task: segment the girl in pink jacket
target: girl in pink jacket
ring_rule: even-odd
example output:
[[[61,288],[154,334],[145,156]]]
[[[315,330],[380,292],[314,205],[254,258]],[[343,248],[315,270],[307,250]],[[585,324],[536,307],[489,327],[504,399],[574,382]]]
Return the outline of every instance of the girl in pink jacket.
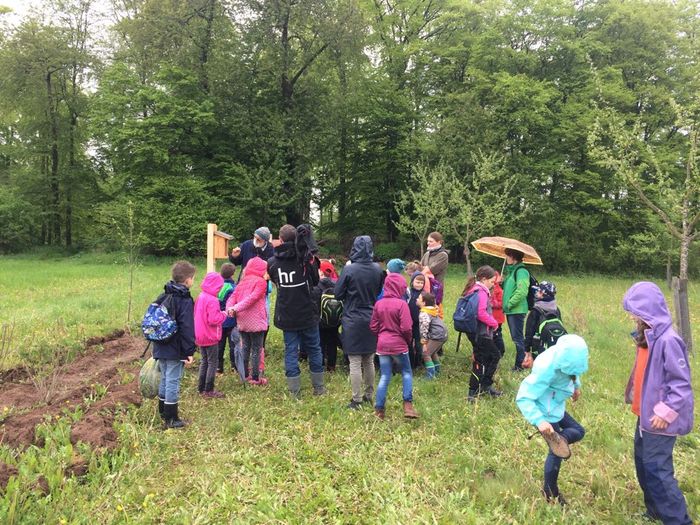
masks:
[[[195,342],[200,348],[202,359],[200,364],[198,389],[199,393],[208,398],[217,398],[224,397],[224,394],[213,389],[218,363],[218,346],[222,333],[222,326],[227,317],[226,312],[221,312],[218,297],[218,293],[224,285],[223,277],[218,273],[210,272],[205,277],[201,285],[202,291],[195,301],[194,310],[195,332]]]
[[[245,373],[247,378],[250,373],[249,383],[253,385],[266,385],[268,380],[260,377],[260,357],[265,333],[268,328],[268,319],[266,305],[267,279],[267,263],[261,257],[255,257],[248,262],[245,268],[242,279],[227,302],[227,311],[235,315],[242,342],[245,359]],[[252,355],[252,369],[248,368]]]
[[[500,325],[492,315],[491,291],[496,279],[496,272],[491,266],[482,266],[476,272],[475,276],[470,278],[465,288],[465,295],[469,295],[474,292],[478,293],[477,331],[470,340],[473,346],[472,364],[472,373],[470,379],[468,398],[468,402],[474,402],[478,396],[485,393],[493,397],[497,397],[503,394],[493,386],[493,377],[501,357],[501,353],[494,341],[494,334]]]

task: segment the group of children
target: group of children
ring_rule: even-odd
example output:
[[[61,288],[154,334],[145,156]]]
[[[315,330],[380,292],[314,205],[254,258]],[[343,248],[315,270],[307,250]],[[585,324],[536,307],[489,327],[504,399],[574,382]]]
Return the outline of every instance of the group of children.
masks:
[[[684,498],[674,477],[672,455],[676,437],[690,432],[693,424],[693,399],[686,346],[674,330],[663,294],[654,283],[640,282],[628,289],[622,306],[634,318],[637,355],[625,396],[637,418],[634,445],[635,465],[648,517],[670,523],[690,523]],[[267,264],[257,256],[249,260],[239,284],[233,282],[234,265],[223,265],[221,274],[208,273],[201,284],[202,292],[194,303],[189,291],[195,276],[194,266],[182,260],[172,266],[172,280],[165,285],[165,293],[173,296],[171,307],[179,328],[174,339],[154,345],[154,355],[160,367],[159,412],[168,428],[180,428],[186,424],[178,416],[179,385],[184,363],[191,363],[197,345],[201,351],[198,391],[207,397],[222,397],[213,387],[226,339],[234,341],[240,336],[247,380],[253,385],[266,384],[261,372],[261,356],[268,325],[266,303],[268,292]],[[561,326],[561,313],[556,304],[556,287],[550,282],[540,282],[533,291],[536,299],[526,324],[526,353],[534,358],[531,372],[521,383],[515,402],[527,421],[535,427],[550,447],[544,466],[543,494],[549,502],[567,503],[557,485],[562,460],[570,456],[569,445],[582,439],[586,430],[566,410],[567,399],[578,400],[581,394],[581,377],[588,369],[588,346],[579,335],[547,331],[547,321],[556,320]],[[376,392],[375,415],[384,420],[387,390],[397,363],[403,382],[404,415],[411,419],[419,416],[412,404],[413,373],[419,351],[426,378],[433,379],[441,370],[439,352],[448,335],[430,274],[416,264],[393,260],[389,262],[380,297],[373,306],[369,328],[377,337],[380,377]],[[482,266],[468,282],[463,294],[478,294],[477,331],[469,336],[473,350],[468,400],[474,402],[480,396],[500,397],[503,393],[495,388],[494,376],[503,353],[500,275],[490,266]],[[339,339],[336,321],[321,327],[326,368],[334,370]],[[320,263],[319,304],[322,296],[332,297],[337,275],[331,262]]]

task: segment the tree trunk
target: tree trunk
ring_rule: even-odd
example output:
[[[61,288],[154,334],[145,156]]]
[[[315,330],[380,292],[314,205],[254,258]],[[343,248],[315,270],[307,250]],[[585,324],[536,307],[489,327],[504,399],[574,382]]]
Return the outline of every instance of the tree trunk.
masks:
[[[47,72],[45,79],[47,94],[47,109],[50,125],[50,164],[49,185],[51,208],[51,215],[50,228],[52,232],[53,241],[60,244],[61,236],[60,209],[59,161],[58,136],[58,126],[52,82],[52,76],[53,72]]]
[[[691,241],[691,237],[684,230],[684,236],[681,241],[680,264],[680,272],[679,276],[681,280],[687,281],[688,277],[688,267],[689,249]]]
[[[339,174],[338,191],[337,197],[338,201],[338,221],[340,225],[340,231],[345,234],[347,222],[347,191],[346,186],[347,168],[348,146],[348,130],[347,113],[344,105],[341,115],[339,145],[339,161],[338,170]],[[342,56],[339,61],[339,74],[341,98],[344,104],[347,99],[348,91],[348,85],[345,64],[342,63]]]
[[[282,188],[284,198],[288,203],[285,207],[286,220],[289,224],[298,225],[301,220],[298,203],[295,195],[296,173],[296,158],[294,150],[293,111],[294,84],[290,77],[290,48],[289,25],[291,7],[288,2],[283,2],[285,7],[280,20],[281,28],[280,42],[282,49],[282,68],[280,82],[284,128],[284,135],[281,148],[282,160],[285,173]]]
[[[468,239],[464,241],[464,250],[463,252],[465,257],[467,268],[467,277],[469,278],[473,275],[473,271],[472,264],[470,258],[470,252],[469,243]]]
[[[206,4],[204,19],[205,19],[205,28],[204,39],[200,46],[200,54],[199,58],[200,64],[200,84],[204,92],[208,94],[209,92],[209,83],[207,67],[212,40],[213,24],[216,4],[216,0],[208,0]]]

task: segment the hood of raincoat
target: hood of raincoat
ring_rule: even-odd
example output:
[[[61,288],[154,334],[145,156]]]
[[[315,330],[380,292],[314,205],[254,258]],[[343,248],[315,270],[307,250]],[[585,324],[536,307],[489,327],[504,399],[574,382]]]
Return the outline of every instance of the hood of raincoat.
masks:
[[[219,273],[215,272],[210,272],[206,274],[206,275],[201,285],[201,290],[207,293],[216,297],[224,284],[224,279]]]
[[[267,262],[259,257],[253,257],[247,264],[245,268],[244,278],[250,276],[263,277],[267,271]]]
[[[384,282],[384,298],[394,298],[403,299],[406,292],[406,280],[399,274],[389,273]]]
[[[354,241],[350,254],[350,259],[352,263],[369,263],[373,262],[373,244],[371,238],[368,236],[357,236]]]

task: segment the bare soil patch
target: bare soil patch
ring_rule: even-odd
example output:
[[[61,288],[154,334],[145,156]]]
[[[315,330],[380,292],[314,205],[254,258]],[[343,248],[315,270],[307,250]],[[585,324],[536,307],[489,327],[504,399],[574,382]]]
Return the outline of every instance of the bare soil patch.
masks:
[[[141,401],[137,377],[140,366],[139,358],[145,346],[143,339],[126,335],[121,330],[104,337],[92,338],[86,342],[86,352],[70,364],[61,372],[55,394],[49,405],[43,401],[42,397],[25,373],[16,372],[4,374],[0,387],[0,411],[5,407],[13,411],[0,426],[0,442],[15,448],[23,448],[35,442],[35,428],[48,416],[56,416],[66,409],[71,411],[80,406],[86,407],[84,418],[72,426],[71,439],[73,443],[83,441],[95,448],[110,449],[117,445],[117,436],[113,426],[116,411],[130,404],[139,405]],[[101,399],[90,403],[88,398],[95,393],[97,384],[107,391]],[[130,374],[136,378],[125,383]],[[3,472],[0,465],[0,479]]]

